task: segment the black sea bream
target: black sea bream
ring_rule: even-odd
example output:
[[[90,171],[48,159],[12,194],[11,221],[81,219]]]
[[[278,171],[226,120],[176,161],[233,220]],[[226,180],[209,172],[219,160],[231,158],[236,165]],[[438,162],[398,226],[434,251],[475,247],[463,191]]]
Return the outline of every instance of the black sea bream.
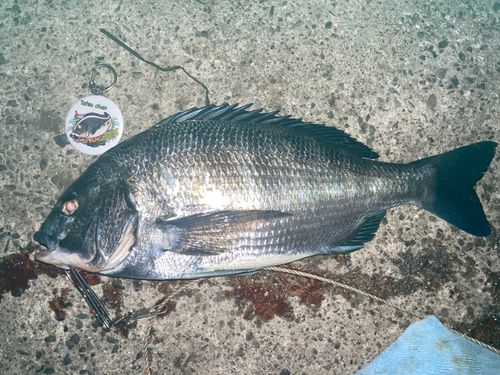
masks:
[[[111,276],[144,279],[173,279],[228,275],[254,271],[267,266],[279,265],[317,254],[347,253],[360,249],[373,238],[388,208],[404,204],[413,204],[427,210],[457,227],[476,236],[487,236],[491,229],[473,187],[486,171],[494,155],[497,143],[481,142],[407,164],[393,164],[376,161],[378,155],[340,130],[260,111],[247,111],[248,107],[222,105],[188,110],[162,121],[148,130],[129,139],[103,154],[64,192],[34,238],[48,250],[36,254],[36,259],[63,268],[75,268]]]

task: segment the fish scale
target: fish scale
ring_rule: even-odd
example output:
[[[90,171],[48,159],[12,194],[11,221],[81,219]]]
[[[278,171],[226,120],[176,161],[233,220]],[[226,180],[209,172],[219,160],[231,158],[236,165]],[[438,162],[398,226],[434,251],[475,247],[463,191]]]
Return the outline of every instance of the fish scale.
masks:
[[[279,265],[317,254],[347,253],[360,249],[373,238],[387,209],[403,204],[413,204],[426,209],[461,229],[478,236],[488,235],[490,230],[480,202],[473,188],[486,171],[495,153],[496,142],[482,142],[407,164],[382,163],[376,160],[377,154],[338,129],[304,122],[296,119],[247,110],[248,106],[239,107],[223,105],[190,110],[174,115],[106,152],[63,194],[35,237],[48,250],[35,256],[39,260],[65,268],[74,267],[111,276],[156,280],[228,275],[255,271],[264,267]],[[70,213],[64,208],[68,201],[77,210]]]

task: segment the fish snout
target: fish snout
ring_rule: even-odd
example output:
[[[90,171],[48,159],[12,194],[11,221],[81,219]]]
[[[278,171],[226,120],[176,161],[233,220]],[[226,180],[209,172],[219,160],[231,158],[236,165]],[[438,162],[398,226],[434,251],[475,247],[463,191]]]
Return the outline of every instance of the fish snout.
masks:
[[[55,250],[59,241],[51,236],[43,232],[39,231],[34,234],[34,239],[41,245],[46,247],[48,251],[52,251]]]
[[[44,263],[54,265],[60,268],[69,269],[66,261],[67,260],[60,256],[63,255],[59,249],[59,240],[41,231],[39,231],[34,234],[34,239],[41,245],[47,248],[47,250],[41,251],[34,254],[35,260]]]

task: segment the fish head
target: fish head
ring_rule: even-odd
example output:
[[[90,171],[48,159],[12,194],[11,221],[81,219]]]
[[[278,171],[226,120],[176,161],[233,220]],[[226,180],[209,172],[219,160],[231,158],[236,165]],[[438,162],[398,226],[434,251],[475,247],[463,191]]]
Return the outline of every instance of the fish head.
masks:
[[[81,119],[81,121],[77,123],[72,132],[75,136],[84,136],[88,135],[89,129],[88,125],[84,120],[82,121]]]
[[[84,174],[64,192],[39,230],[33,237],[36,241],[48,249],[35,254],[35,259],[41,262],[51,264],[64,269],[74,268],[97,273],[111,269],[119,265],[125,259],[136,242],[137,222],[137,212],[129,197],[129,192],[125,183],[117,180],[100,183],[95,183]]]

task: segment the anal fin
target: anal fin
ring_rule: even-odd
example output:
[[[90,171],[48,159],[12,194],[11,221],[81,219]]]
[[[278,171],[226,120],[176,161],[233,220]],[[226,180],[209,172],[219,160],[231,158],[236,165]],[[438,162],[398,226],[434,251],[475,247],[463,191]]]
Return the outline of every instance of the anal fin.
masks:
[[[369,242],[374,238],[379,227],[381,222],[386,215],[386,211],[382,211],[366,218],[363,224],[359,227],[358,231],[353,234],[353,236],[339,246],[335,247],[324,253],[325,254],[348,254],[352,252],[360,249],[364,247],[365,243]]]

